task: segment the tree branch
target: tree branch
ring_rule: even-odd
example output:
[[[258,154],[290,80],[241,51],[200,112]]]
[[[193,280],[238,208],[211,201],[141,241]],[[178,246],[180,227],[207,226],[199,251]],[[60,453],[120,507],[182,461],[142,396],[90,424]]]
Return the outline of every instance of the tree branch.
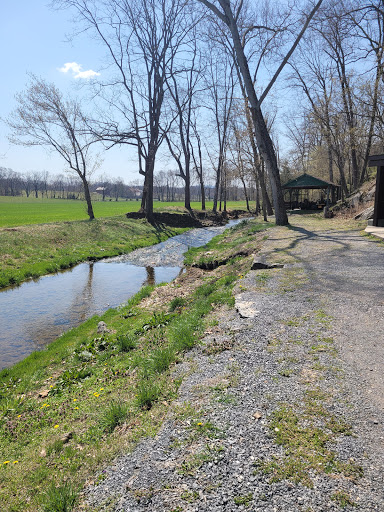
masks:
[[[215,14],[227,25],[229,24],[227,17],[213,4],[207,0],[198,0],[202,3],[207,7]]]
[[[262,94],[259,100],[258,105],[260,106],[263,101],[272,87],[291,56],[299,43],[307,28],[311,20],[320,7],[323,0],[319,0],[309,15],[302,29],[297,37],[288,53],[286,55],[281,64],[277,70],[266,88]]]

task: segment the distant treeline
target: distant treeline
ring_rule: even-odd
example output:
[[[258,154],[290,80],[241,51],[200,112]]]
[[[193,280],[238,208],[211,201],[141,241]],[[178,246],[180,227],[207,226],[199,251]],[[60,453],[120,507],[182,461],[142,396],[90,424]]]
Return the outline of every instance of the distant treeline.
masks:
[[[51,175],[48,171],[19,173],[8,168],[0,167],[0,196],[22,196],[39,198],[44,197],[63,199],[83,199],[83,190],[82,183],[73,175]],[[139,199],[142,194],[142,187],[132,184],[125,184],[122,179],[105,179],[107,178],[93,182],[90,189],[102,199]]]
[[[73,175],[53,175],[46,171],[20,173],[8,168],[0,167],[0,196],[22,196],[39,198],[76,199],[83,199],[83,191],[81,182]],[[90,187],[93,199],[106,200],[139,200],[142,196],[143,186],[136,183],[125,184],[121,178],[110,178],[104,176],[90,183]],[[184,201],[185,190],[179,177],[174,172],[159,172],[155,177],[154,190],[154,199],[163,202],[171,202]],[[228,183],[225,193],[227,201],[244,200],[244,185],[240,186],[235,178],[232,183]],[[191,185],[191,201],[201,202],[201,187],[197,185]],[[250,179],[247,185],[247,196],[250,201],[256,200],[256,185]],[[207,201],[213,200],[214,192],[214,186],[208,185],[204,188]]]

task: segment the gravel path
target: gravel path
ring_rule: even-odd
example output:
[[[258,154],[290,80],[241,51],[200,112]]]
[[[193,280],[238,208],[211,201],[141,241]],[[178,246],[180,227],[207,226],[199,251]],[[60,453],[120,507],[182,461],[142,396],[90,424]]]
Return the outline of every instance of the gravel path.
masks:
[[[262,251],[268,261],[286,263],[285,269],[251,271],[235,285],[236,302],[240,313],[246,305],[251,318],[243,318],[235,308],[216,312],[217,324],[207,330],[202,345],[191,351],[176,371],[185,375],[177,400],[171,407],[166,421],[156,438],[144,440],[131,454],[122,457],[104,471],[100,483],[87,489],[86,499],[91,510],[178,512],[207,511],[319,512],[345,510],[384,511],[383,483],[384,465],[383,433],[384,376],[384,245],[363,237],[356,231],[325,231],[299,220],[300,227],[271,229]],[[327,446],[343,470],[327,472],[320,447],[300,482],[300,457],[278,444],[281,427],[273,421],[282,410],[297,418],[304,431],[318,427],[331,434]],[[272,478],[292,464],[289,479]],[[293,440],[296,425],[291,424]],[[307,437],[301,443],[304,450]]]

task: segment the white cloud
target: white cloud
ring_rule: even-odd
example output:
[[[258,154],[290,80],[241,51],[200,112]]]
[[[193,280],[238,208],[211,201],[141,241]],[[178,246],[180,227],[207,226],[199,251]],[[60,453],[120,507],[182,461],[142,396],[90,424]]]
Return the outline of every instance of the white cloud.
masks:
[[[63,67],[57,69],[61,72],[66,73],[69,71],[71,71],[74,78],[76,79],[80,78],[82,79],[86,79],[101,75],[99,73],[92,70],[82,71],[82,66],[79,64],[75,62],[70,62],[72,63],[65,63]]]

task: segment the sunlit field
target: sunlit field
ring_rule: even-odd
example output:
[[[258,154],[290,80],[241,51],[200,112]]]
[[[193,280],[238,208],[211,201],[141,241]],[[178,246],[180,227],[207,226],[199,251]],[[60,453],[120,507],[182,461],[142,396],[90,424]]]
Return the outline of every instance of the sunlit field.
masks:
[[[85,202],[80,200],[48,199],[40,199],[21,197],[8,197],[0,196],[0,227],[11,227],[23,225],[82,220],[88,219]],[[140,207],[140,201],[124,201],[126,200],[112,201],[107,200],[105,201],[94,201],[93,205],[95,216],[104,218],[122,215],[128,212],[137,211]],[[172,208],[183,208],[183,202],[162,202],[154,201],[154,207],[157,211]],[[227,209],[245,209],[246,205],[244,200],[236,202],[232,201],[227,203]],[[196,202],[191,203],[192,209],[201,209],[201,203]],[[212,209],[213,202],[207,202],[207,209]]]

